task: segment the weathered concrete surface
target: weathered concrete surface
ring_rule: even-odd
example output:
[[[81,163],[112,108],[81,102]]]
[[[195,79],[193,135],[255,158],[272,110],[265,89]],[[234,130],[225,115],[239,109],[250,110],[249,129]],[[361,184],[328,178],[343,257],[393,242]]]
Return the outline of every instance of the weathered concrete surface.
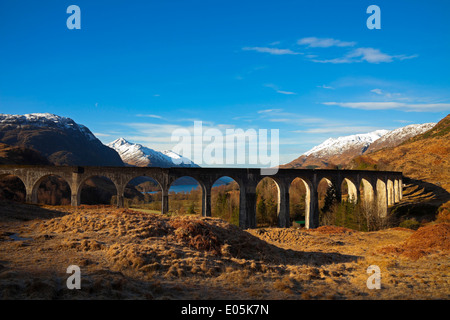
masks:
[[[318,186],[322,179],[335,186],[339,200],[341,195],[341,188],[343,181],[347,183],[349,196],[355,201],[360,201],[361,197],[359,185],[363,182],[364,190],[363,200],[377,204],[380,211],[386,215],[388,205],[401,201],[402,189],[402,172],[379,171],[345,170],[279,169],[275,175],[267,176],[262,175],[260,169],[230,168],[184,168],[96,167],[42,166],[20,166],[8,165],[0,167],[0,176],[11,175],[17,176],[25,185],[27,202],[37,203],[37,191],[42,180],[51,175],[59,176],[67,182],[71,190],[71,202],[74,207],[80,205],[81,188],[86,180],[95,176],[100,176],[108,178],[114,183],[117,191],[117,206],[123,206],[125,186],[134,178],[144,176],[150,177],[158,183],[162,191],[162,214],[167,213],[169,208],[169,189],[171,184],[180,177],[189,176],[197,180],[202,190],[202,215],[211,216],[211,189],[216,180],[225,176],[232,178],[238,183],[240,190],[240,204],[239,223],[242,228],[256,228],[256,186],[264,177],[271,177],[278,186],[278,222],[280,227],[290,227],[289,210],[289,187],[295,178],[301,178],[306,188],[306,228],[317,228],[319,223]]]

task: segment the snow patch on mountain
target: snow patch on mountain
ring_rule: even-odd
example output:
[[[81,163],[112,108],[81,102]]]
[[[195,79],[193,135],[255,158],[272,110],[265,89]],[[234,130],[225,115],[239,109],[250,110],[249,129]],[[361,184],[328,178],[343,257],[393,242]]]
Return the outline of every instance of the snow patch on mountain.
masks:
[[[145,167],[143,166],[160,167],[199,167],[195,164],[190,160],[170,150],[166,150],[161,152],[152,149],[139,144],[132,143],[123,138],[120,138],[106,145],[118,152],[123,162],[131,165]]]
[[[426,123],[424,124],[413,124],[393,130],[384,135],[369,147],[368,152],[371,152],[380,149],[380,148],[391,147],[395,146],[410,138],[423,133],[429,130],[434,127],[437,123]]]
[[[346,136],[335,138],[330,138],[306,152],[302,155],[308,156],[313,155],[313,156],[322,157],[324,156],[340,154],[348,150],[355,148],[361,148],[361,154],[375,141],[379,139],[390,131],[386,130],[377,130],[372,132],[364,134],[358,134]]]
[[[18,115],[4,114],[0,114],[0,124],[4,126],[8,126],[16,128],[22,128],[26,126],[39,127],[50,127],[64,129],[75,130],[80,132],[84,135],[90,140],[98,140],[86,126],[75,123],[72,119],[66,117],[62,117],[54,114],[48,113],[31,113],[33,114]]]

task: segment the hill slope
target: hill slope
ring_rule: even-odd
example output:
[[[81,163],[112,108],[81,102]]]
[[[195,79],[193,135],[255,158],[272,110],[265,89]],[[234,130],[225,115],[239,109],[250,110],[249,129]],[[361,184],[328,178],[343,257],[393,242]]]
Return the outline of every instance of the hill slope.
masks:
[[[391,131],[384,135],[379,139],[375,141],[369,146],[365,152],[366,154],[385,148],[394,147],[413,137],[423,133],[429,130],[434,127],[437,123],[426,123],[424,124],[414,124],[399,128]]]
[[[288,168],[313,167],[323,168],[348,165],[355,157],[368,154],[381,149],[398,146],[405,141],[417,135],[425,132],[433,127],[436,123],[427,123],[425,124],[413,124],[390,131],[386,130],[378,130],[370,133],[353,135],[336,138],[329,138],[319,145],[306,152],[298,158],[282,167]]]
[[[50,165],[51,163],[44,157],[38,152],[34,150],[22,147],[16,147],[1,143],[0,144],[0,165],[9,165],[13,164],[26,165]]]
[[[404,175],[411,178],[425,181],[440,186],[450,192],[450,115],[448,115],[432,128],[426,132],[410,138],[398,146],[376,151],[354,159],[348,167],[356,169],[363,164],[377,164],[377,169],[396,170],[402,171]]]
[[[123,162],[115,151],[101,143],[91,132],[87,127],[75,123],[72,119],[51,114],[45,113],[33,113],[35,114],[15,115],[0,114],[0,142],[15,146],[29,148],[39,151],[44,156],[51,162],[56,165],[75,165],[98,166],[123,166]]]
[[[388,133],[388,130],[378,130],[376,131],[364,134],[359,134],[335,138],[329,138],[319,145],[311,149],[295,160],[283,166],[287,168],[308,167],[316,167],[323,168],[335,165],[344,165],[351,161],[353,157],[363,154],[372,143]]]

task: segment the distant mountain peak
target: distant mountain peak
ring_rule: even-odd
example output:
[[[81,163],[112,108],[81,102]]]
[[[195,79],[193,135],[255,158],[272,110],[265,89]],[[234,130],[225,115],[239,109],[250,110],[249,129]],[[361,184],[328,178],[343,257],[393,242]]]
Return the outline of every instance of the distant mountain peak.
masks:
[[[437,123],[427,123],[423,124],[413,124],[403,127],[395,129],[382,136],[382,137],[370,145],[368,149],[367,148],[367,153],[374,152],[374,151],[389,147],[393,147],[398,145],[408,139],[423,133],[429,130],[434,127]]]
[[[123,162],[117,153],[101,143],[86,126],[77,123],[72,119],[49,113],[32,113],[22,115],[0,114],[0,141],[9,145],[34,149],[38,151],[52,163],[58,165],[79,165],[102,166],[123,166]]]
[[[339,137],[337,138],[330,138],[326,140],[322,143],[306,152],[302,155],[308,156],[312,155],[316,156],[333,155],[342,153],[348,150],[348,149],[361,147],[362,152],[366,150],[369,145],[389,132],[388,130],[378,130],[363,134],[357,134]]]
[[[147,167],[199,167],[195,164],[190,160],[170,150],[167,150],[160,152],[139,144],[130,142],[123,138],[119,138],[106,145],[117,151],[122,159],[123,162],[133,166]]]
[[[83,125],[77,123],[70,118],[64,117],[49,113],[29,113],[31,114],[18,115],[4,114],[0,114],[0,125],[21,126],[44,127],[52,128],[57,128],[65,130],[74,130],[78,131],[84,135],[90,140],[98,140],[87,127]]]
[[[339,165],[346,165],[354,158],[361,155],[370,153],[380,149],[396,146],[411,138],[429,130],[434,127],[435,123],[428,123],[424,124],[416,124],[410,125],[393,130],[378,130],[367,133],[344,136],[336,138],[328,138],[322,143],[314,147],[306,152],[298,158],[283,166],[284,168],[313,167],[331,167]]]

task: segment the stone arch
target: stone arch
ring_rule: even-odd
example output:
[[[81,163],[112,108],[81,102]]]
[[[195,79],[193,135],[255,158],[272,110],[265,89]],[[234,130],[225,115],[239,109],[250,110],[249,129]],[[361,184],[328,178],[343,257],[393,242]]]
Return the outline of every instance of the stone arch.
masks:
[[[239,225],[240,196],[241,192],[241,187],[238,181],[229,176],[221,176],[214,181],[211,188],[211,216],[219,217],[224,219],[233,224]],[[220,182],[222,178],[227,178],[232,180],[225,184],[224,182]]]
[[[24,179],[17,175],[10,173],[0,173],[0,184],[2,187],[0,191],[0,198],[14,201],[23,202],[28,201],[27,198],[28,192],[27,187],[24,181]]]
[[[34,182],[32,190],[32,198],[34,203],[39,203],[51,205],[57,205],[55,204],[66,205],[70,205],[71,201],[72,192],[72,188],[70,182],[64,177],[60,175],[56,174],[48,174],[44,175]],[[42,183],[47,180],[50,182],[49,186],[51,190],[48,192],[39,193]],[[57,190],[53,189],[54,185],[60,191],[60,195],[56,194]],[[65,203],[62,198],[68,192]],[[57,197],[61,197],[60,201]],[[63,190],[65,186],[67,189]]]
[[[373,184],[367,179],[366,178],[362,178],[360,184],[361,187],[362,185],[362,192],[360,191],[361,196],[362,194],[362,199],[364,203],[369,204],[374,202],[375,197]]]
[[[201,179],[192,175],[184,175],[173,177],[168,186],[168,212],[183,213],[202,213],[203,217],[207,215],[206,201],[205,196],[209,193],[206,186]],[[181,179],[185,179],[187,178],[191,179],[191,181],[195,181],[197,185],[193,188],[193,184],[173,184]],[[198,190],[201,193],[198,195]]]
[[[318,197],[319,205],[319,209],[322,210],[324,205],[325,205],[325,199],[328,191],[329,192],[333,192],[332,196],[339,202],[340,202],[340,198],[339,185],[335,183],[333,183],[332,179],[331,179],[327,177],[321,177],[318,181],[317,183],[316,190]]]
[[[296,177],[289,183],[289,201],[290,217],[295,219],[295,213],[293,214],[290,209],[295,209],[295,202],[296,200],[293,194],[295,192],[292,188],[295,181],[301,181],[298,185],[303,187],[305,191],[304,198],[304,215],[305,227],[309,228],[309,221],[311,217],[311,209],[312,203],[311,199],[313,187],[311,182],[309,180],[302,177]]]
[[[92,182],[92,185],[87,187],[97,193],[97,198],[100,199],[100,203],[107,204],[106,198],[108,198],[111,193],[111,198],[109,204],[113,204],[111,202],[115,196],[117,206],[122,207],[124,203],[120,203],[120,196],[119,192],[121,189],[119,184],[114,179],[108,175],[96,174],[92,174],[83,178],[78,185],[76,194],[77,198],[77,203],[82,205],[82,201],[86,202],[87,201],[81,197],[87,195],[87,193],[82,194],[84,187],[88,181]],[[94,201],[88,199],[89,204],[94,204]],[[103,189],[97,185],[102,184]],[[114,190],[110,187],[114,186]]]
[[[163,213],[163,208],[162,204],[163,200],[163,186],[157,178],[149,175],[144,174],[142,175],[136,175],[124,179],[125,183],[121,185],[122,190],[119,190],[119,199],[123,194],[123,203],[125,207],[131,206],[137,208],[149,210],[154,210]],[[141,196],[132,191],[135,190],[142,194]],[[117,201],[121,203],[121,200]],[[148,182],[147,185],[144,183]]]
[[[354,179],[348,178],[343,178],[341,184],[340,188],[341,190],[341,199],[344,200],[344,199],[350,202],[351,202],[355,203],[359,201],[359,186],[357,189],[357,183],[352,180]],[[344,190],[347,190],[347,194],[345,198],[344,196]],[[347,186],[344,189],[343,186]]]
[[[255,218],[256,226],[260,225],[279,226],[286,223],[285,218],[285,208],[282,208],[281,201],[285,194],[284,185],[276,178],[272,176],[258,178],[256,185]],[[271,189],[275,186],[277,194],[275,197]],[[266,182],[264,181],[272,181],[272,183]]]

